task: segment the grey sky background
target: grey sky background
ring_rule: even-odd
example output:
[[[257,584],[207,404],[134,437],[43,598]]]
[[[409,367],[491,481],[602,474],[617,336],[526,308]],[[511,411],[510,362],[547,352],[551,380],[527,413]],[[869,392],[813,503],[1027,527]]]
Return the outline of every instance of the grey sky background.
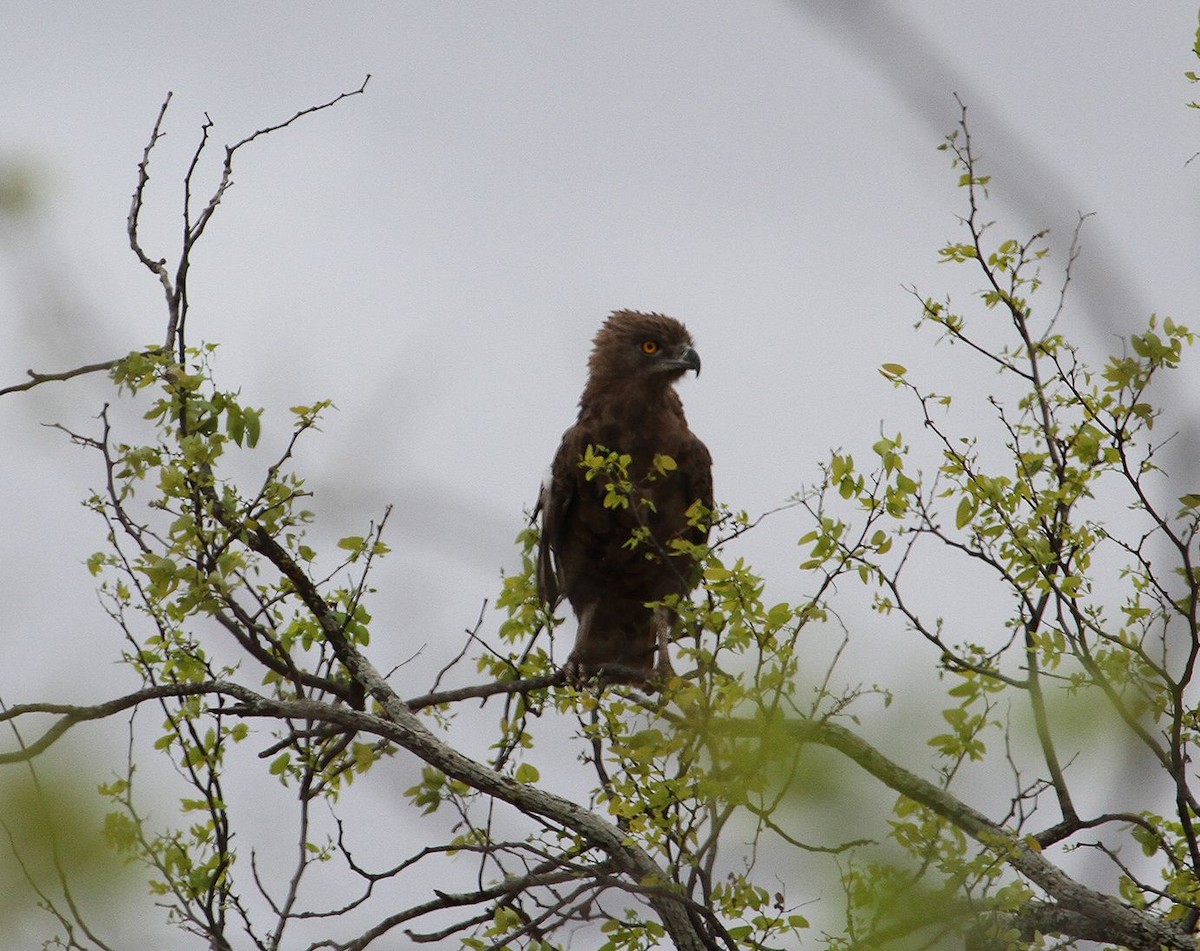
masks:
[[[31,219],[0,223],[0,386],[20,381],[27,367],[50,371],[116,356],[162,337],[161,289],[130,253],[124,231],[136,165],[165,92],[175,93],[153,161],[144,235],[148,252],[175,258],[183,173],[207,112],[215,145],[198,175],[203,195],[216,180],[222,145],[372,78],[366,93],[254,144],[239,155],[234,185],[192,260],[190,339],[218,341],[217,379],[266,409],[264,445],[282,446],[289,406],[330,397],[338,407],[298,456],[314,492],[320,541],[357,533],[392,502],[391,555],[377,570],[373,654],[382,669],[422,651],[409,668],[414,690],[424,689],[516,561],[513,539],[561,433],[572,422],[592,333],[612,308],[660,309],[687,322],[704,362],[703,376],[680,385],[690,422],[713,451],[718,499],[755,513],[775,506],[818,476],[816,465],[834,445],[865,453],[880,431],[919,434],[913,408],[874,371],[884,361],[902,362],[927,387],[980,396],[993,384],[990,370],[912,330],[918,311],[906,285],[969,305],[963,276],[934,262],[965,206],[939,142],[959,118],[953,92],[967,103],[1000,237],[1051,228],[1053,289],[1078,212],[1091,212],[1061,328],[1098,360],[1155,311],[1195,325],[1200,179],[1200,116],[1183,105],[1200,94],[1184,81],[1197,14],[1190,3],[839,2],[754,3],[276,4],[8,4],[0,14],[0,167],[32,169],[40,203]],[[113,660],[119,638],[99,610],[83,560],[102,545],[101,525],[78,504],[100,469],[44,422],[85,429],[107,395],[101,381],[76,380],[0,400],[0,486],[7,543],[0,548],[0,670],[3,701],[95,698],[132,685]],[[802,596],[800,518],[782,514],[751,535],[740,550],[767,578],[776,600]],[[1195,459],[1194,418],[1200,392],[1193,369],[1172,394],[1179,459]],[[898,637],[876,641],[862,656],[892,668],[912,645]]]

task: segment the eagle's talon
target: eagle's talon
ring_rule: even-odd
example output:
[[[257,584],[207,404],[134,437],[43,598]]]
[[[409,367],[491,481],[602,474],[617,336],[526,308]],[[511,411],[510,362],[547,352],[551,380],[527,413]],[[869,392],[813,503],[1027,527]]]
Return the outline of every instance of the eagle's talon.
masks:
[[[577,661],[569,658],[562,669],[564,674],[566,684],[577,689],[583,689],[587,684],[593,675],[588,672],[584,665]]]
[[[664,676],[662,667],[652,670],[620,663],[589,664],[570,658],[562,668],[565,683],[578,689],[585,689],[591,686],[601,688],[611,685],[620,685],[631,686],[646,692],[655,692],[660,684],[676,674],[668,663]]]

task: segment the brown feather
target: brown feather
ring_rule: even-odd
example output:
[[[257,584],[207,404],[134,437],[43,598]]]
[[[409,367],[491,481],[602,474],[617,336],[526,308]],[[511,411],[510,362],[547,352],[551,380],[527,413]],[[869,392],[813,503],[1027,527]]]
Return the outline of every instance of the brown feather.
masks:
[[[707,527],[689,525],[688,510],[697,500],[707,511],[713,508],[711,458],[705,446],[690,430],[674,384],[689,368],[699,373],[700,363],[685,325],[662,314],[615,311],[597,333],[576,423],[565,432],[539,500],[543,526],[537,566],[538,589],[551,608],[565,595],[579,620],[575,646],[567,666],[577,681],[599,674],[607,679],[644,684],[652,675],[656,652],[667,667],[665,640],[674,617],[645,605],[673,594],[686,598],[699,579],[694,558],[673,552],[670,542],[678,537],[698,544],[707,540]],[[628,507],[605,508],[606,478],[588,480],[580,462],[589,447],[630,455],[628,477],[633,486]],[[654,472],[654,460],[659,454],[673,458],[677,468],[664,474]],[[649,532],[643,543],[630,547],[630,539],[639,528]]]

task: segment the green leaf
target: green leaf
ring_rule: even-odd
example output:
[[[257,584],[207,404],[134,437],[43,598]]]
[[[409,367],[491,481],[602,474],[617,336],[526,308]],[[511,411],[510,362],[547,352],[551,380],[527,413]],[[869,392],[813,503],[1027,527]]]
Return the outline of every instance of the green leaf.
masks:
[[[235,404],[228,407],[226,414],[226,431],[235,444],[242,445],[245,434],[245,418],[240,408]]]
[[[535,783],[540,779],[540,774],[536,767],[529,763],[525,762],[519,764],[515,772],[514,777],[516,781],[525,784]]]
[[[963,497],[958,506],[956,513],[956,528],[961,529],[969,523],[974,518],[978,508],[978,503],[975,497],[967,495]]]
[[[246,408],[243,412],[245,428],[245,445],[251,448],[255,447],[258,443],[261,432],[261,421],[262,409],[251,410]]]
[[[653,466],[659,474],[664,474],[673,471],[677,468],[677,464],[671,456],[664,454],[659,454],[654,457]]]
[[[790,605],[786,603],[778,603],[767,612],[766,623],[769,628],[778,628],[789,622],[792,616],[792,610]]]

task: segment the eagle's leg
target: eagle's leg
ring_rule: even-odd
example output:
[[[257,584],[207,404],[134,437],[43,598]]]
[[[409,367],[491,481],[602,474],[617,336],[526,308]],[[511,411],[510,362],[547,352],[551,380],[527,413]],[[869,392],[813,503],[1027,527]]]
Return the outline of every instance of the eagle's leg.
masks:
[[[657,660],[655,668],[655,679],[662,683],[676,676],[669,654],[669,647],[673,625],[671,613],[667,608],[657,606],[654,610],[654,621],[656,633],[656,646]]]
[[[597,601],[583,606],[578,613],[578,629],[574,648],[563,667],[564,679],[571,685],[581,688],[594,681],[600,684],[625,684],[651,691],[657,689],[656,685],[675,676],[668,653],[673,621],[673,613],[662,607],[647,615],[638,604],[641,616],[631,621],[618,611],[615,618],[612,604],[602,605]]]
[[[596,602],[590,602],[578,615],[578,629],[576,639],[576,645],[563,668],[567,683],[576,687],[583,687],[594,673],[579,658],[579,645],[587,643],[596,609]]]

